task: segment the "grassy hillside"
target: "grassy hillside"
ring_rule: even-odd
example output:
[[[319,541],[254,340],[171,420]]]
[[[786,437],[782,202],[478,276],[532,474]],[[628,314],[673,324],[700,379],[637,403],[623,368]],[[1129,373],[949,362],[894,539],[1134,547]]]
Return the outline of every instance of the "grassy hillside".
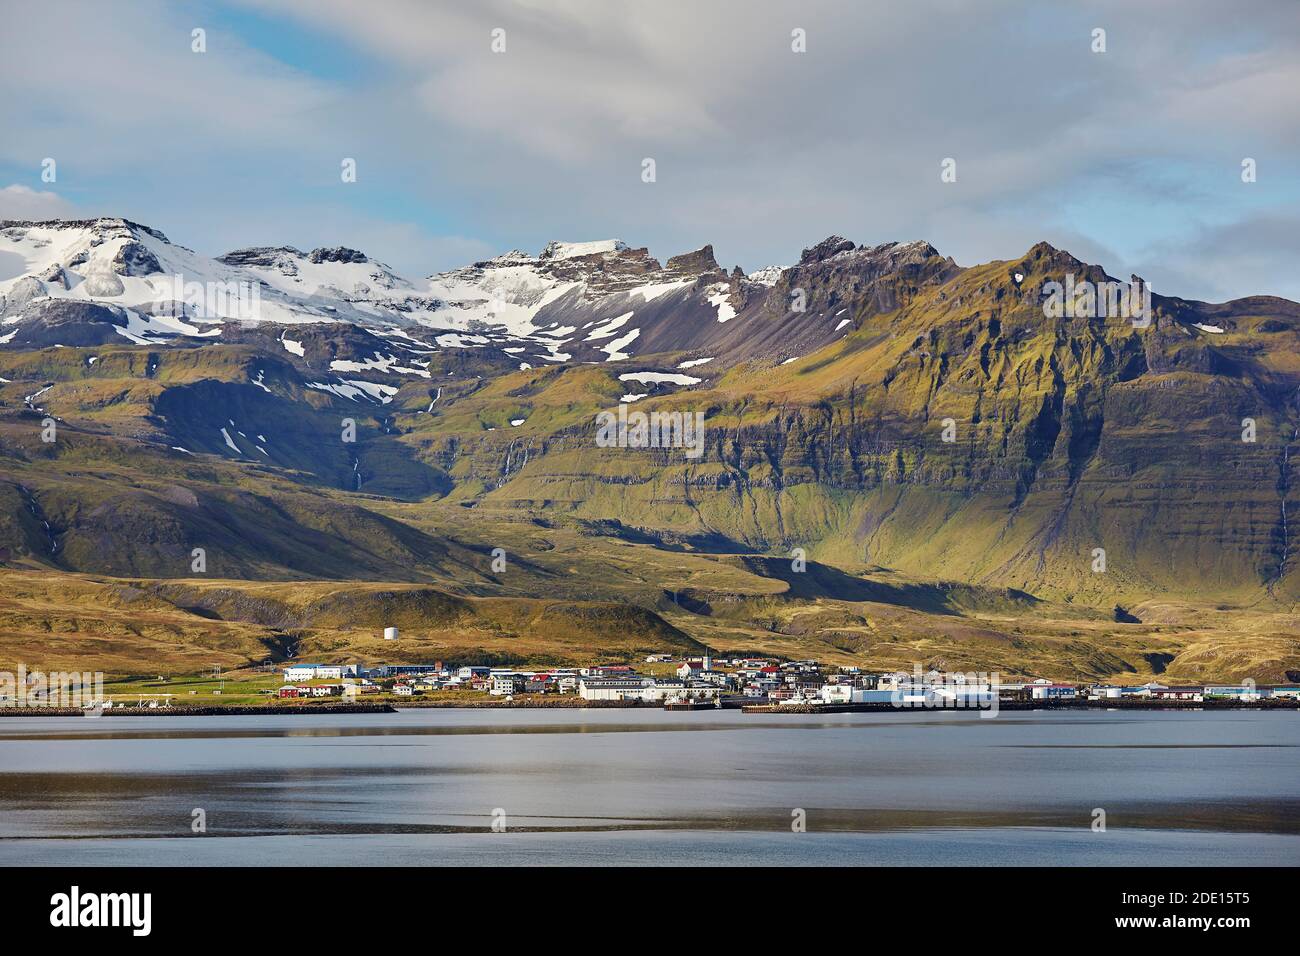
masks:
[[[843,338],[796,361],[756,360],[713,371],[697,388],[628,384],[622,372],[675,369],[681,354],[520,370],[512,356],[490,349],[429,351],[426,377],[352,372],[389,401],[324,390],[331,356],[365,357],[365,333],[322,326],[302,331],[310,361],[261,330],[209,343],[0,351],[0,568],[16,589],[0,596],[0,654],[30,663],[81,659],[109,670],[239,664],[291,656],[562,660],[629,659],[644,650],[697,646],[882,666],[941,666],[1065,677],[1281,678],[1298,669],[1295,465],[1300,424],[1300,317],[1294,304],[1264,297],[1217,306],[1158,298],[1149,328],[1116,319],[1048,317],[1041,306],[1042,284],[1068,271],[1100,278],[1098,271],[1044,245],[1020,258],[890,285],[890,295],[849,303]],[[706,450],[695,460],[678,449],[598,448],[594,420],[632,390],[635,411],[705,413]],[[411,634],[395,647],[377,639],[388,622]],[[1116,623],[1117,604],[1139,623]],[[42,440],[53,417],[58,439]]]
[[[328,582],[257,584],[235,581],[161,582],[138,579],[108,579],[56,573],[0,571],[0,669],[101,670],[114,676],[159,672],[192,673],[218,666],[228,670],[287,659],[387,662],[450,660],[577,663],[593,660],[625,661],[656,651],[687,653],[702,649],[693,640],[652,611],[619,603],[508,598],[460,598],[431,588],[406,585],[340,585]],[[382,628],[391,624],[402,628],[399,641],[383,641]]]

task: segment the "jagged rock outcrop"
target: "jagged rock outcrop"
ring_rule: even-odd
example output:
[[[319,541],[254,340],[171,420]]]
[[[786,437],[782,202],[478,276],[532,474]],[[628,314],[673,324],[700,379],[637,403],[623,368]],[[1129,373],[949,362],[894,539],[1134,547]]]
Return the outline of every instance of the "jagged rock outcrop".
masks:
[[[560,510],[685,542],[708,541],[767,551],[805,544],[834,550],[842,561],[1107,602],[1178,590],[1195,567],[1197,588],[1233,599],[1297,595],[1293,462],[1300,435],[1300,305],[1264,295],[1217,305],[1152,294],[1143,316],[1064,309],[1057,286],[1093,284],[1099,304],[1119,285],[1101,269],[1041,242],[1018,259],[962,268],[923,241],[860,247],[838,235],[814,244],[790,267],[725,272],[709,246],[659,260],[619,240],[550,243],[537,255],[514,252],[411,284],[356,249],[257,247],[207,261],[124,219],[70,224],[3,224],[0,231],[39,267],[0,284],[5,320],[0,336],[0,398],[7,415],[29,415],[38,403],[106,443],[128,440],[283,472],[293,481],[409,499],[459,495],[465,502]],[[702,454],[689,460],[673,448],[603,448],[594,443],[595,413],[622,405],[638,411],[699,411],[707,423]],[[169,311],[157,278],[189,270],[206,282],[252,282],[273,321],[242,322]],[[365,449],[346,448],[334,439],[343,417],[361,424]],[[188,521],[173,496],[140,511]],[[95,541],[106,542],[119,526],[99,516]],[[1108,553],[1105,578],[1090,567],[1097,547]],[[1122,284],[1143,304],[1148,292],[1136,277]],[[37,443],[24,456],[62,454]]]

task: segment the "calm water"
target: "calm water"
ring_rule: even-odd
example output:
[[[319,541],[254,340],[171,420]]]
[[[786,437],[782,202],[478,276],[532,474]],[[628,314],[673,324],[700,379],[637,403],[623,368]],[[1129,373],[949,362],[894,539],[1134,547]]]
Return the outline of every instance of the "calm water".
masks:
[[[708,864],[712,863],[930,865],[1081,864],[1200,865],[1300,865],[1300,713],[1005,713],[992,720],[956,713],[772,716],[729,712],[412,710],[392,715],[204,718],[0,718],[0,864],[154,865],[291,864]],[[207,835],[190,831],[195,808],[206,811]],[[1091,830],[1094,807],[1106,810],[1106,833]],[[808,832],[791,832],[792,810],[805,812]],[[496,809],[504,811],[505,833],[490,829]]]

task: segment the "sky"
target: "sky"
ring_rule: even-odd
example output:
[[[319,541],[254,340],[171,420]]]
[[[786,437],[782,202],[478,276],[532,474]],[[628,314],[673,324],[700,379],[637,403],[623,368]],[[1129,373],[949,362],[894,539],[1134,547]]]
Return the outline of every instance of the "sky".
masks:
[[[963,265],[1013,258],[1043,239],[1123,278],[1137,272],[1159,293],[1217,301],[1250,294],[1300,295],[1300,3],[1290,0],[1078,0],[1067,4],[1025,0],[654,0],[234,0],[227,2],[0,0],[0,219],[124,216],[208,256],[254,245],[351,246],[415,278],[516,249],[536,253],[549,241],[619,238],[662,259],[711,243],[724,268],[786,264],[832,233],[864,244],[924,239]],[[955,160],[955,181],[942,181],[945,159]],[[348,158],[357,164],[354,183],[340,175]],[[644,160],[654,160],[654,182],[643,181]],[[194,30],[204,30],[205,51],[194,51]],[[1254,182],[1242,181],[1247,159],[1254,161]]]

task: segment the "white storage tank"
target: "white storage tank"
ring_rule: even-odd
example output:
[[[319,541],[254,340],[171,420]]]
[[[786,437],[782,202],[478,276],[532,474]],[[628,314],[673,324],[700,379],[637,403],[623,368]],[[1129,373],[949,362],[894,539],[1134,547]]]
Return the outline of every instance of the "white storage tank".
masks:
[[[398,640],[398,627],[386,627],[384,630],[384,640]]]

